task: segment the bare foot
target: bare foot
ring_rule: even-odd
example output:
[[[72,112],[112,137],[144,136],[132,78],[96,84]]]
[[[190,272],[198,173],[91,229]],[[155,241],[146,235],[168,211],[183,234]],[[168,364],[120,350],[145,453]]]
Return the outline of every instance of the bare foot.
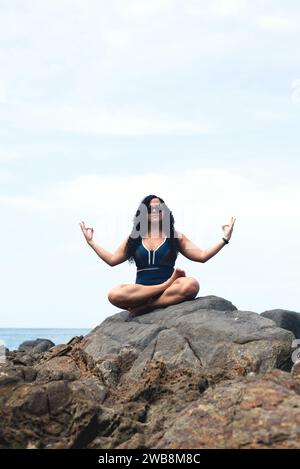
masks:
[[[151,304],[153,300],[153,297],[151,297],[148,301],[142,304],[143,305],[133,306],[127,307],[128,312],[129,310],[129,315],[130,317],[134,317],[140,314],[147,313],[145,312],[149,312],[154,308],[151,308]]]
[[[179,268],[176,268],[171,276],[165,283],[169,286],[178,278],[186,276],[186,274],[184,270]]]
[[[143,314],[151,311],[154,308],[151,308],[151,302],[155,299],[155,295],[154,297],[149,298],[147,302],[143,303],[142,305],[127,307],[128,312],[129,310],[129,315],[130,317],[134,317],[140,314]],[[186,274],[184,270],[179,268],[176,268],[173,273],[171,277],[166,281],[165,280],[164,284],[167,288],[178,278],[186,276]]]
[[[136,317],[136,316],[150,312],[154,309],[150,305],[144,304],[146,305],[141,305],[136,307],[132,307],[128,308],[129,313],[129,317]]]

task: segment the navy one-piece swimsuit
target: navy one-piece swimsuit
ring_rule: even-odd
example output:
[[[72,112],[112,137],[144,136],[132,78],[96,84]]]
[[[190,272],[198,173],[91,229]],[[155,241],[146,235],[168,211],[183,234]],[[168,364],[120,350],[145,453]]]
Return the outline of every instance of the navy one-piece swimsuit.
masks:
[[[141,243],[137,248],[133,257],[137,267],[136,284],[153,285],[162,283],[171,277],[174,270],[174,266],[177,256],[172,255],[170,247],[169,238],[167,238],[154,250],[150,250],[144,245],[143,238]]]

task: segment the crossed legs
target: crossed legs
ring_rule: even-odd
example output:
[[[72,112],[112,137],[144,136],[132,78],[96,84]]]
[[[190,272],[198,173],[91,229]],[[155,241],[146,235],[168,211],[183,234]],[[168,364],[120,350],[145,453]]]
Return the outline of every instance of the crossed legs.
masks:
[[[137,284],[130,285],[124,284],[119,285],[109,292],[108,297],[109,301],[114,305],[120,308],[129,310],[131,316],[148,312],[154,309],[182,302],[186,300],[195,298],[200,288],[199,283],[194,277],[186,277],[183,270],[184,275],[176,278],[171,282],[171,278],[162,284],[148,286]],[[175,270],[179,271],[182,269],[177,269]]]
[[[164,292],[175,280],[183,276],[185,276],[185,272],[181,268],[176,268],[173,273],[171,277],[164,282],[160,284],[154,285],[128,284],[124,284],[118,285],[111,290],[108,294],[108,300],[114,305],[118,307],[127,309],[128,306],[135,306],[139,305],[144,304],[148,301],[153,297],[158,296]]]
[[[130,311],[130,316],[137,316],[135,315],[146,313],[158,308],[164,307],[175,304],[181,303],[181,302],[195,298],[200,289],[199,282],[195,278],[191,277],[183,277],[174,281],[172,285],[165,290],[158,298],[152,300],[150,299],[146,304],[139,306],[126,308]]]

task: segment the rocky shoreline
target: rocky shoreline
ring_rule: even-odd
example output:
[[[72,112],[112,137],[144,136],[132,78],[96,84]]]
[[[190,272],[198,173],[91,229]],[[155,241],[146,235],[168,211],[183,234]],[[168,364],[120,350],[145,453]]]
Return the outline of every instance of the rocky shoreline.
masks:
[[[75,337],[68,343],[55,346],[49,341],[41,340],[23,344],[17,351],[7,351],[6,361],[0,365],[0,448],[41,448],[45,449],[66,448],[174,448],[300,448],[300,361],[294,360],[295,340],[300,336],[300,313],[283,310],[274,310],[261,313],[238,310],[230,301],[216,296],[205,296],[164,308],[131,319],[125,310],[107,318],[86,336]]]

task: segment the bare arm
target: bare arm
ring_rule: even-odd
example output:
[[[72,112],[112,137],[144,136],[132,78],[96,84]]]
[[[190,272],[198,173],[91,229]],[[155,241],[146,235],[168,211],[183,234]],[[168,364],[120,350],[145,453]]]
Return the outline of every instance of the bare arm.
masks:
[[[87,242],[101,259],[106,263],[111,266],[112,266],[111,260],[113,255],[113,254],[103,248],[95,243],[92,239],[91,241],[87,241]]]
[[[116,250],[113,254],[111,260],[111,264],[109,265],[113,266],[118,265],[124,262],[128,259],[126,253],[126,248],[127,242],[129,237],[127,237]]]
[[[95,243],[93,240],[89,242],[88,243],[102,260],[104,260],[108,265],[113,266],[119,265],[127,260],[126,252],[126,246],[128,238],[128,236],[121,244],[113,254],[107,251],[103,248]]]
[[[128,237],[124,240],[114,253],[111,253],[95,243],[93,239],[94,229],[85,226],[83,221],[79,224],[87,242],[101,259],[109,265],[114,266],[126,261],[127,260],[126,251],[126,246]]]
[[[179,236],[178,239],[180,246],[180,251],[182,255],[191,260],[202,263],[205,262],[204,257],[205,251],[196,245],[182,233],[178,231],[177,232]]]
[[[216,244],[206,249],[201,249],[197,246],[191,241],[182,233],[177,231],[179,235],[180,251],[184,256],[191,260],[198,262],[204,263],[218,253],[226,244],[222,239]],[[232,216],[230,223],[222,226],[224,234],[224,238],[229,241],[231,237],[234,224],[236,219]]]
[[[219,252],[226,243],[222,240],[217,243],[209,248],[205,249],[201,249],[184,235],[185,234],[181,233],[182,238],[179,238],[180,248],[180,252],[187,258],[193,261],[198,262],[204,263],[205,262]]]
[[[212,246],[208,248],[204,251],[204,258],[203,262],[205,262],[217,254],[226,244],[222,239],[219,242]]]

